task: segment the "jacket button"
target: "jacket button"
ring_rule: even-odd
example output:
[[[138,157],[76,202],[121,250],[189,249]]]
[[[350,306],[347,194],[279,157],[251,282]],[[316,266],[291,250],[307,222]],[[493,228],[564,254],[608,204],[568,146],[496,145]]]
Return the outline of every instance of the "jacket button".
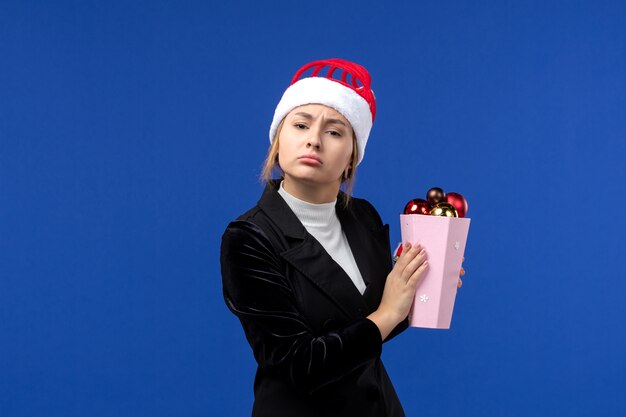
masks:
[[[379,398],[379,391],[377,387],[371,386],[366,389],[366,399],[371,402],[376,402]]]

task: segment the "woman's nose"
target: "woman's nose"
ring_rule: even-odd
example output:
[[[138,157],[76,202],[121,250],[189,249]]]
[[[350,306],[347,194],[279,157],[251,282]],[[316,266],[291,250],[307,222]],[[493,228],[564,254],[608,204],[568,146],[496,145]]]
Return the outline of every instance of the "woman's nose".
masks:
[[[307,143],[307,147],[312,147],[316,149],[320,149],[321,145],[321,141],[319,137],[319,133],[315,131],[311,131],[311,135],[308,140]]]
[[[316,149],[320,149],[320,145],[319,141],[310,141],[307,143],[307,147],[311,147]]]

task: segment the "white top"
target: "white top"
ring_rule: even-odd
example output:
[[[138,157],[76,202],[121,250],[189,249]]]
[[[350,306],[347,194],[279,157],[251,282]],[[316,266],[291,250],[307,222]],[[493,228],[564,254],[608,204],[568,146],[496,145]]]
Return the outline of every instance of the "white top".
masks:
[[[304,201],[297,198],[288,193],[283,187],[283,182],[281,182],[278,192],[298,218],[306,229],[322,246],[335,262],[340,265],[350,278],[361,294],[365,291],[366,287],[338,218],[335,210],[336,200],[329,203],[315,204]]]

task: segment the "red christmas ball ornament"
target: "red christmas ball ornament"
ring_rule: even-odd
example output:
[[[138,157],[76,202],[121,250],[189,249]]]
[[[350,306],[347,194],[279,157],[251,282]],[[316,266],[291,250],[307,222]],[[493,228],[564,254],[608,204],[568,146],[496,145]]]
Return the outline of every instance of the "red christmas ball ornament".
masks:
[[[464,196],[458,193],[454,192],[450,192],[446,194],[445,199],[446,202],[453,205],[458,213],[458,217],[465,217],[468,211],[468,203]]]
[[[416,214],[429,215],[432,208],[432,205],[428,201],[418,198],[409,201],[405,206],[403,213],[406,214]]]
[[[401,242],[396,249],[395,252],[393,259],[394,263],[395,261],[396,263],[402,253],[403,248],[403,244]]]
[[[432,187],[434,188],[429,189],[427,193],[427,201],[432,205],[438,204],[439,203],[445,201],[445,194],[442,188],[436,187]]]

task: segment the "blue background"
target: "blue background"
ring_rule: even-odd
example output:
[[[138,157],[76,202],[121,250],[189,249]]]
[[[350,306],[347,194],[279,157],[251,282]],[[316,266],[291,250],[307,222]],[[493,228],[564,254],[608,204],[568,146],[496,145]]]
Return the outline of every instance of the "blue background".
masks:
[[[240,416],[250,414],[255,363],[238,322],[222,302],[219,266],[219,241],[226,224],[255,203],[263,188],[257,177],[268,146],[267,130],[276,104],[296,69],[311,60],[338,56],[361,63],[371,71],[379,110],[354,193],[371,201],[391,228],[392,243],[400,240],[398,215],[406,201],[437,185],[466,195],[472,220],[465,265],[467,272],[449,331],[411,329],[384,347],[384,359],[408,416],[615,416],[626,412],[624,298],[626,107],[626,3],[621,1],[339,2],[194,2],[0,1],[0,416]]]

